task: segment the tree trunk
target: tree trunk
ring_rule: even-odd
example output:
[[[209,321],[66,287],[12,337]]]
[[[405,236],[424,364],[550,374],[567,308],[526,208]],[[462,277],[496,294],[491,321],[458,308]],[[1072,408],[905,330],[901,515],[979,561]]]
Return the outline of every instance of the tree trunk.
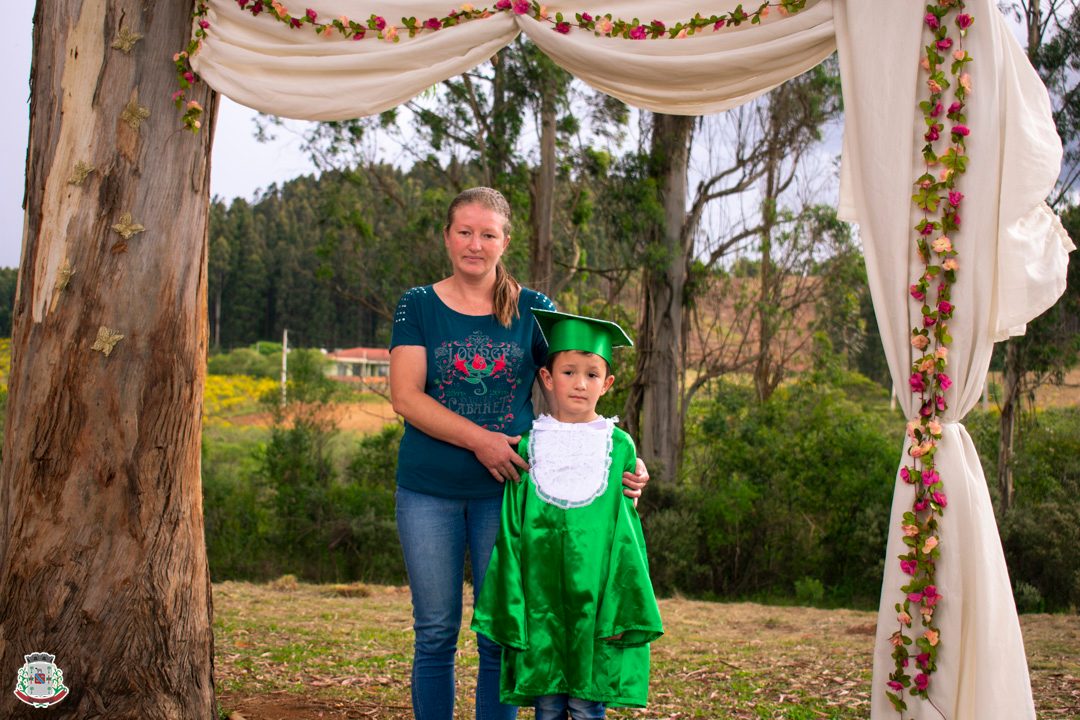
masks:
[[[0,693],[0,718],[214,719],[212,611],[201,502],[200,468],[201,412],[207,338],[206,296],[209,151],[216,101],[203,85],[190,94],[206,106],[203,132],[196,137],[183,130],[169,96],[176,85],[171,53],[186,46],[190,31],[191,1],[44,0],[36,6],[23,248],[15,308],[8,410],[0,486],[0,666],[10,689],[27,652],[52,653],[70,694],[46,714],[21,702],[10,692]],[[129,52],[111,46],[131,33],[142,35]]]
[[[1003,397],[1001,407],[999,449],[997,468],[997,480],[999,492],[998,507],[998,518],[1002,520],[1012,505],[1014,493],[1012,463],[1016,432],[1016,420],[1020,395],[1021,363],[1019,345],[1020,337],[1006,341]]]
[[[662,258],[661,262],[649,262],[643,270],[643,312],[638,330],[636,371],[627,401],[627,421],[631,431],[638,438],[638,450],[655,478],[674,481],[677,477],[682,431],[679,408],[680,386],[683,371],[681,351],[684,291],[687,273],[688,240],[686,230],[687,173],[690,143],[695,117],[658,114],[653,115],[652,148],[652,176],[656,179],[665,216],[663,226],[657,229],[650,257]]]
[[[770,142],[766,163],[765,196],[762,203],[761,257],[759,277],[758,338],[758,351],[753,376],[758,401],[763,403],[768,400],[777,385],[776,370],[772,353],[772,345],[775,334],[778,312],[777,301],[780,295],[777,284],[783,282],[783,278],[776,276],[772,261],[772,233],[776,223],[778,195],[778,181],[780,158],[779,148],[775,142]],[[770,110],[770,132],[776,131],[775,111]]]
[[[553,237],[552,233],[555,193],[556,147],[556,124],[557,114],[555,89],[547,83],[542,91],[541,108],[540,166],[533,177],[533,200],[531,208],[531,218],[532,232],[530,252],[530,287],[551,296],[554,287],[553,268]]]

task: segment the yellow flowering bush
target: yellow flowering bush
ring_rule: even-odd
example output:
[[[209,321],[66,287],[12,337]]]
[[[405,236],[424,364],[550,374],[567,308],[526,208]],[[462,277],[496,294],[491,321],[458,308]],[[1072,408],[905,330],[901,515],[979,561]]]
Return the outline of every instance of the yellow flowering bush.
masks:
[[[204,394],[203,413],[204,421],[210,419],[219,419],[247,412],[257,411],[259,402],[264,396],[275,391],[278,386],[277,380],[267,378],[256,378],[244,375],[217,375],[209,374],[206,378]]]

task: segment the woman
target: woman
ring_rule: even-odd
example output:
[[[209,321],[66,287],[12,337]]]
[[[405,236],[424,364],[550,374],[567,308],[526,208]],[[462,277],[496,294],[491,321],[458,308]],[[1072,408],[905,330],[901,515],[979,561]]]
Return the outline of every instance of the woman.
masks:
[[[454,703],[454,661],[461,620],[465,554],[467,546],[473,571],[474,600],[480,589],[499,525],[503,481],[516,479],[527,466],[514,447],[533,420],[531,392],[537,370],[545,363],[546,345],[531,312],[536,308],[554,310],[552,302],[542,294],[519,286],[500,261],[511,239],[510,208],[503,196],[493,189],[480,187],[464,191],[450,203],[443,235],[453,274],[433,285],[413,288],[403,294],[395,313],[391,345],[390,384],[394,410],[407,420],[398,458],[397,522],[412,594],[415,639],[411,697],[416,720],[452,720]],[[517,709],[498,703],[500,647],[478,635],[479,669],[476,697],[476,720],[514,719]],[[637,474],[624,475],[625,494],[637,498],[649,477],[640,463]]]

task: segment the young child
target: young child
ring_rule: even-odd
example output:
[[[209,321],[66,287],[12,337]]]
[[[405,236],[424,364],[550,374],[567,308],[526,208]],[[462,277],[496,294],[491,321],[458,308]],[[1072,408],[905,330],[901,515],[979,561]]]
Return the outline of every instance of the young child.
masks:
[[[611,322],[543,310],[533,310],[549,346],[547,365],[539,371],[551,405],[551,414],[538,417],[519,445],[519,452],[531,466],[520,482],[506,482],[499,535],[474,612],[472,628],[503,646],[500,699],[505,704],[536,706],[536,720],[593,720],[605,718],[605,706],[645,707],[648,696],[649,642],[663,634],[661,620],[649,576],[641,524],[632,500],[622,493],[621,473],[635,468],[636,454],[632,439],[611,420],[596,414],[596,402],[615,382],[611,369],[612,347],[633,344],[619,326]]]

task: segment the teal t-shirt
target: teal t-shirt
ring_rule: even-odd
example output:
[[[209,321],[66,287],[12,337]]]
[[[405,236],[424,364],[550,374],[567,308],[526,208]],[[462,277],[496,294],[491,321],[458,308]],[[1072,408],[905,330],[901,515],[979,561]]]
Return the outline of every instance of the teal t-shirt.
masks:
[[[412,288],[403,294],[395,312],[390,346],[423,346],[427,352],[426,393],[451,410],[485,428],[512,436],[524,433],[534,420],[530,393],[537,372],[546,360],[546,343],[534,319],[532,309],[555,310],[554,304],[544,294],[522,287],[519,298],[519,317],[506,329],[493,315],[467,316],[446,306],[430,285]],[[470,450],[433,438],[406,421],[398,458],[397,483],[408,490],[449,498],[495,497],[502,494],[502,484],[496,481]]]

